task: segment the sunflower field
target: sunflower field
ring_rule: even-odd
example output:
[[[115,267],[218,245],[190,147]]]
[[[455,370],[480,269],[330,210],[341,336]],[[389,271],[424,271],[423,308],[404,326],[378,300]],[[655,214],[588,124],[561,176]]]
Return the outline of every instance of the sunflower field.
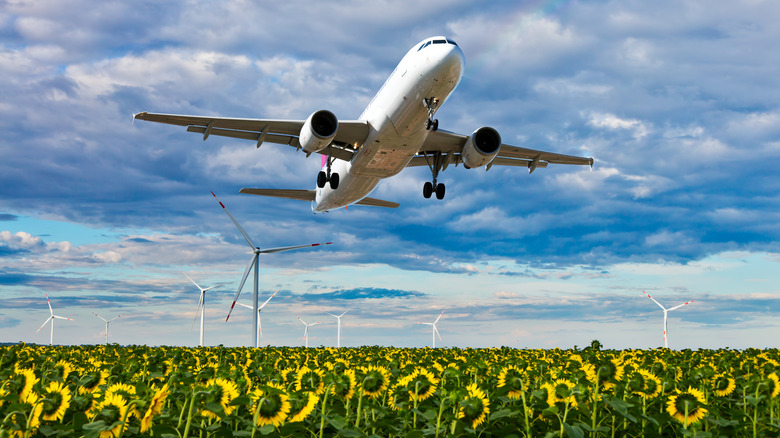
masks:
[[[127,436],[194,437],[349,437],[550,436],[587,437],[618,436],[780,436],[780,380],[780,350],[601,350],[596,340],[592,346],[581,350],[457,349],[406,349],[375,347],[347,348],[194,348],[103,345],[97,346],[54,347],[19,344],[0,348],[0,437],[56,436],[116,437]]]

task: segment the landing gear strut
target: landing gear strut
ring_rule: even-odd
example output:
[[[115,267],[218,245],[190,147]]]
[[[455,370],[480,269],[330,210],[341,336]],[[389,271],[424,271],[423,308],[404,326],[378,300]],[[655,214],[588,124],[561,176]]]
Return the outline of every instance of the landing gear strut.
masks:
[[[427,153],[423,153],[432,172],[432,181],[425,183],[423,187],[423,195],[427,200],[435,191],[436,198],[440,200],[444,198],[445,194],[445,185],[442,183],[437,183],[438,172],[444,167],[444,156],[439,152],[433,153],[430,160]]]
[[[339,185],[339,173],[331,173],[332,158],[329,152],[327,157],[326,166],[326,171],[320,171],[317,176],[317,187],[321,188],[325,187],[326,183],[329,183],[331,189],[336,190]]]
[[[424,98],[423,102],[427,109],[428,113],[428,118],[426,122],[426,130],[431,130],[436,131],[438,128],[438,119],[433,119],[434,114],[438,105],[439,101],[437,98]]]

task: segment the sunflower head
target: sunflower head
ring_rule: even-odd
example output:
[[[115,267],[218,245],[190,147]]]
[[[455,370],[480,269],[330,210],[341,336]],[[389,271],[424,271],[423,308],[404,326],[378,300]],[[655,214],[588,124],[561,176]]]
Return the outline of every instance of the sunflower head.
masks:
[[[288,415],[289,421],[291,423],[304,421],[312,412],[320,398],[313,392],[297,392],[290,394],[289,399],[290,405],[290,410]]]
[[[550,407],[554,406],[557,404],[567,404],[570,406],[577,406],[577,401],[574,392],[574,383],[566,379],[558,379],[551,383],[547,382],[541,386],[546,389],[547,397],[547,402]]]
[[[678,389],[676,394],[669,397],[667,404],[667,412],[675,419],[681,423],[686,427],[691,424],[697,423],[705,416],[707,412],[704,395],[700,390],[690,387],[686,391],[681,391]]]
[[[464,399],[460,401],[460,406],[458,412],[458,418],[466,423],[470,428],[475,429],[485,421],[490,412],[489,407],[489,402],[484,392],[475,384],[471,384],[466,387],[467,395]]]
[[[141,420],[141,433],[144,434],[151,429],[152,421],[153,417],[160,414],[162,410],[164,402],[170,392],[169,386],[166,382],[161,388],[157,390],[152,398],[142,419]]]
[[[333,378],[333,385],[331,388],[331,393],[336,396],[345,401],[350,399],[355,395],[356,379],[354,370],[345,369],[341,374],[336,374]]]
[[[390,379],[390,373],[385,367],[370,365],[366,371],[365,376],[362,381],[361,386],[364,395],[373,398],[378,398],[388,387]]]
[[[275,428],[282,424],[289,413],[291,408],[289,397],[284,390],[283,386],[278,384],[270,383],[264,388],[256,388],[249,394],[252,401],[251,411],[256,417],[256,426],[263,426],[271,423]]]
[[[221,405],[224,415],[230,415],[235,407],[231,405],[232,400],[238,396],[238,391],[234,382],[221,378],[214,378],[207,381],[205,386],[207,394],[203,402],[207,403],[211,402]],[[204,407],[200,413],[208,418],[217,419],[221,416]]]
[[[90,412],[92,422],[102,421],[105,425],[100,434],[102,436],[118,436],[122,426],[122,421],[128,414],[128,407],[127,402],[120,394],[112,394],[106,396],[103,401],[94,406]]]
[[[719,374],[713,379],[712,386],[714,394],[719,397],[725,397],[731,395],[734,391],[736,387],[736,384],[734,379],[730,377],[723,374]]]
[[[502,369],[498,378],[498,387],[508,390],[508,397],[511,399],[520,399],[523,392],[527,386],[527,374],[516,366],[512,365]]]
[[[324,393],[324,380],[323,382],[324,373],[317,368],[314,369],[304,366],[299,369],[296,376],[295,385],[297,391],[308,391],[315,392],[315,394],[320,395]]]
[[[407,384],[410,401],[422,401],[432,396],[436,389],[439,381],[430,371],[422,368],[417,368],[408,378]]]
[[[65,413],[70,405],[72,396],[67,386],[60,382],[53,381],[46,387],[42,396],[44,397],[43,402],[42,418],[47,421],[61,421],[64,417]]]
[[[28,398],[33,394],[32,390],[34,385],[40,380],[32,369],[19,369],[13,377],[10,385],[11,391],[19,395],[19,399],[22,403],[26,403]]]

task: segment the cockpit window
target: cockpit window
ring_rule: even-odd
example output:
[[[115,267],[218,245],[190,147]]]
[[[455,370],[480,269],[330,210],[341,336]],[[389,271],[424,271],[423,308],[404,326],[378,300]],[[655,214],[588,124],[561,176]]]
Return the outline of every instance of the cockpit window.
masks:
[[[436,40],[431,40],[424,43],[418,48],[418,52],[419,51],[431,45],[432,44],[452,44],[450,45],[458,46],[453,40],[449,39],[434,39]]]

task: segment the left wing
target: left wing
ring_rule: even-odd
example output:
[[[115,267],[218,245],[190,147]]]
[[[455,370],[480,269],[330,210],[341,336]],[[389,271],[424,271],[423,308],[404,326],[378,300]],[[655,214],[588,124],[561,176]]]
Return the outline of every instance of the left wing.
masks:
[[[554,153],[502,144],[498,154],[492,162],[487,165],[487,169],[494,165],[526,167],[531,173],[537,168],[543,168],[550,164],[593,165],[593,158],[589,158]],[[419,153],[409,162],[408,167],[429,165],[429,154],[441,153],[446,164],[456,164],[461,163],[461,152],[469,136],[442,130],[438,130],[429,133]]]
[[[255,141],[258,148],[265,142],[287,145],[300,149],[299,135],[306,120],[247,119],[192,116],[188,115],[162,114],[143,112],[134,115],[134,119],[188,127],[186,131],[202,134],[204,142],[210,135],[222,136]],[[366,121],[339,121],[336,135],[333,140],[331,148],[324,149],[319,153],[326,154],[330,153],[333,157],[347,161],[351,160],[354,150],[354,145],[362,144],[368,135],[370,127]]]

